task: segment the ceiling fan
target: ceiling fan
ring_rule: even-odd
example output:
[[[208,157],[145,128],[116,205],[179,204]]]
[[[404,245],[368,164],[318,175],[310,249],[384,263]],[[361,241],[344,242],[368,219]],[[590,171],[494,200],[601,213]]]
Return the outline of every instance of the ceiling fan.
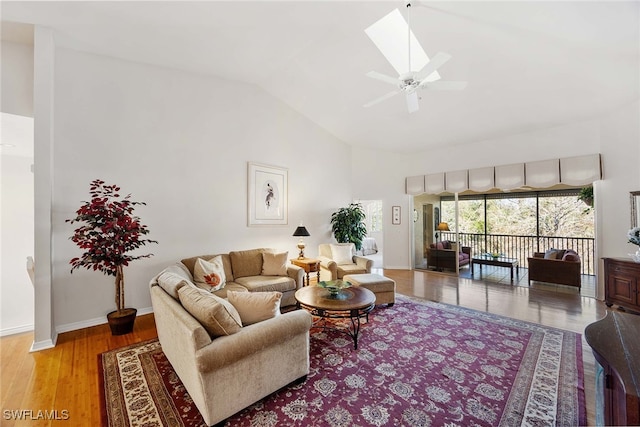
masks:
[[[411,3],[407,3],[407,21],[405,21],[398,9],[396,9],[366,29],[365,32],[398,73],[399,77],[395,78],[375,71],[368,72],[365,76],[395,85],[397,89],[371,101],[365,104],[364,107],[370,107],[400,93],[405,93],[409,113],[416,112],[419,108],[417,89],[436,90],[460,90],[466,88],[467,82],[461,81],[441,81],[437,70],[450,59],[451,55],[439,52],[430,60],[414,35],[410,27],[410,13]],[[403,39],[406,32],[407,40]]]

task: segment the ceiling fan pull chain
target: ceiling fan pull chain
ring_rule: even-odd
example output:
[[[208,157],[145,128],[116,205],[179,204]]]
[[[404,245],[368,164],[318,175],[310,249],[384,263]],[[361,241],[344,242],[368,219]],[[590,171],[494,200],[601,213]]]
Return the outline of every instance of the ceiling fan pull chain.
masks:
[[[406,8],[407,6],[407,15],[408,37],[408,72],[411,72],[412,68],[411,67],[411,45],[410,47],[411,39],[411,17],[410,12],[411,4],[412,3],[408,2]]]

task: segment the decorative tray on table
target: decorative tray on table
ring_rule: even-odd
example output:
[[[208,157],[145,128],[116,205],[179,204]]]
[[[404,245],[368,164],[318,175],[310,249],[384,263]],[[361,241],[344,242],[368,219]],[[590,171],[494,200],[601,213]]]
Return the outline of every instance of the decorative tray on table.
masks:
[[[334,280],[330,281],[319,281],[318,286],[325,288],[329,291],[331,297],[335,297],[339,294],[342,289],[348,288],[352,286],[350,282],[346,281],[338,280]]]

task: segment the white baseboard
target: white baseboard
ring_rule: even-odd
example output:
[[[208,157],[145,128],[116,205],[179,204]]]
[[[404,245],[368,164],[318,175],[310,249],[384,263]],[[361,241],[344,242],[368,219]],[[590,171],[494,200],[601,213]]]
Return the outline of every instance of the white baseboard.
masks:
[[[56,335],[51,339],[46,340],[37,342],[33,342],[31,347],[30,352],[34,352],[52,348],[54,348],[56,343],[58,334],[54,334]]]
[[[21,333],[33,331],[34,329],[34,325],[32,324],[27,324],[29,325],[25,325],[17,327],[8,328],[0,330],[0,337],[2,337]]]
[[[95,326],[107,323],[106,315],[101,317],[90,319],[78,322],[76,322],[60,325],[56,327],[56,331],[58,334],[86,328]],[[153,307],[145,307],[147,308],[138,309],[137,315],[143,315],[148,314],[153,312]]]

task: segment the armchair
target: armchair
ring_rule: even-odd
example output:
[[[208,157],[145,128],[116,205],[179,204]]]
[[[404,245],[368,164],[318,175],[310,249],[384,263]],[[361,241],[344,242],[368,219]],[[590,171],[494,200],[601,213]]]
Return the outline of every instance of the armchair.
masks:
[[[341,243],[337,244],[320,244],[318,249],[320,264],[320,280],[324,281],[342,279],[345,275],[352,274],[366,274],[371,273],[373,260],[365,257],[355,255],[355,245],[352,243]]]
[[[579,255],[573,250],[550,250],[545,253],[539,252],[534,253],[533,257],[528,258],[528,275],[529,285],[532,280],[551,283],[561,284],[581,288],[581,261]]]

